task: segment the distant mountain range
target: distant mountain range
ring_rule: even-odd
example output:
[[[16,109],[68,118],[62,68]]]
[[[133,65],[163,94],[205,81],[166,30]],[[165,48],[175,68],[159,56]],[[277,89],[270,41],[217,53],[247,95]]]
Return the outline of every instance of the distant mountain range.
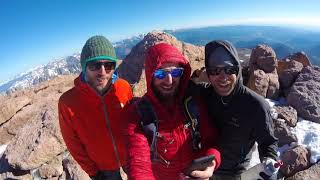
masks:
[[[292,53],[300,51],[304,51],[309,57],[312,63],[315,64],[320,65],[320,32],[313,31],[300,29],[296,28],[276,27],[270,26],[220,26],[216,27],[210,27],[193,29],[177,30],[167,30],[166,32],[170,33],[176,37],[180,40],[193,44],[198,45],[204,45],[208,42],[212,40],[219,39],[223,39],[231,41],[237,48],[253,48],[259,44],[267,44],[271,46],[275,51],[277,55],[280,59]]]
[[[174,30],[165,30],[165,32],[169,33],[176,37],[178,40],[197,45],[204,45],[210,41],[220,39],[228,40],[234,44],[238,48],[247,48],[251,49],[260,44],[268,44],[273,48],[280,59],[295,52],[304,51],[308,56],[313,64],[320,65],[320,32],[315,32],[308,30],[293,28],[266,26],[249,26],[239,25],[237,26],[220,26],[197,28]],[[144,37],[140,35],[133,38],[118,42],[117,41],[116,52],[119,58],[124,58],[129,53],[131,48]]]
[[[0,84],[0,93],[13,91],[18,90],[32,86],[51,79],[59,75],[65,75],[78,73],[81,71],[80,58],[80,54],[74,54],[73,56],[69,56],[65,58],[53,61],[45,65],[34,68],[24,73],[20,74],[9,80]]]
[[[165,30],[165,32],[169,33],[176,37],[178,40],[197,45],[204,45],[211,40],[220,39],[230,40],[238,49],[250,49],[259,44],[268,44],[273,48],[280,59],[294,52],[303,51],[307,54],[313,64],[320,65],[320,32],[315,32],[308,30],[281,27],[263,26],[239,26],[221,26],[173,30]],[[51,62],[46,65],[34,68],[7,81],[0,83],[0,93],[22,89],[53,78],[59,75],[78,73],[82,70],[79,61],[80,57],[79,53],[65,58]],[[126,55],[130,53],[132,47],[134,46],[143,39],[144,34],[141,34],[113,43],[117,55],[120,59],[124,59]]]

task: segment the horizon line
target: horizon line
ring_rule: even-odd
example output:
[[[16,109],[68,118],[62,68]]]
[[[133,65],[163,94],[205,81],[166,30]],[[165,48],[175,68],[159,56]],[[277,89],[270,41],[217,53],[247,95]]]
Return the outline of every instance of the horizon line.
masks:
[[[113,46],[117,43],[127,39],[131,39],[131,38],[140,36],[141,35],[145,35],[150,32],[155,31],[175,31],[193,29],[211,27],[235,26],[255,26],[268,27],[266,26],[274,27],[278,27],[293,28],[291,29],[297,28],[299,29],[311,31],[316,30],[316,32],[320,32],[320,17],[319,19],[319,26],[315,25],[297,24],[299,23],[291,24],[287,24],[265,23],[257,24],[253,23],[249,23],[246,21],[247,23],[235,23],[229,22],[231,23],[218,24],[220,23],[212,24],[208,24],[198,25],[186,26],[158,29],[154,29],[147,32],[142,32],[138,34],[132,35],[127,36],[116,41],[112,41],[110,42],[114,45]],[[27,73],[31,70],[37,68],[37,67],[47,65],[48,63],[63,59],[64,58],[68,56],[72,56],[80,52],[81,54],[81,51],[77,51],[79,52],[75,52],[70,55],[64,55],[50,59],[44,64],[39,64],[34,66],[34,67],[21,72],[14,75],[5,80],[1,81],[0,82],[0,86],[12,80],[16,77],[22,74]],[[311,30],[313,29],[311,28],[317,28],[315,29]]]

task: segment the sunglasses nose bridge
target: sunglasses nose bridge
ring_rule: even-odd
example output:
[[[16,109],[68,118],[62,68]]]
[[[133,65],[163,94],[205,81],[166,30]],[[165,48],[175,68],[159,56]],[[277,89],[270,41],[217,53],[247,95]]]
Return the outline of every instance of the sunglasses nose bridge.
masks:
[[[165,77],[162,79],[164,80],[168,83],[172,83],[173,79],[173,77],[171,73],[169,72],[167,72]]]

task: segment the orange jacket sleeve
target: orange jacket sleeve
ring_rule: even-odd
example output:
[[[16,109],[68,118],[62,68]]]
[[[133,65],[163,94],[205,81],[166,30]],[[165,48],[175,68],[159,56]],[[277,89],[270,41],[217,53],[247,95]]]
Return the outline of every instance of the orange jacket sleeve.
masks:
[[[86,150],[84,146],[78,137],[76,132],[72,126],[71,117],[70,119],[71,112],[68,111],[68,107],[67,108],[60,98],[58,106],[59,116],[59,122],[62,135],[68,149],[72,156],[89,176],[94,176],[98,170],[95,164],[88,156]]]

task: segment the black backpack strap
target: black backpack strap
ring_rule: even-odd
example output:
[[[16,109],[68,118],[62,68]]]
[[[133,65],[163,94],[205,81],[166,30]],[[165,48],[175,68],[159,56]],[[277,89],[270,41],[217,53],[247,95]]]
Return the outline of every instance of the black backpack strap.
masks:
[[[189,127],[191,131],[192,136],[193,148],[195,150],[200,150],[201,148],[201,144],[200,125],[200,120],[199,122],[200,117],[200,113],[197,106],[195,100],[191,97],[193,96],[188,96],[190,97],[185,98],[184,103],[184,107],[186,112],[188,116],[188,121],[185,127]]]
[[[144,98],[141,99],[135,102],[135,105],[138,112],[141,118],[141,126],[143,130],[144,134],[147,138],[149,142],[150,147],[151,159],[152,161],[156,159],[157,159],[157,141],[158,125],[158,121],[157,116],[151,104],[148,99],[144,97]]]

